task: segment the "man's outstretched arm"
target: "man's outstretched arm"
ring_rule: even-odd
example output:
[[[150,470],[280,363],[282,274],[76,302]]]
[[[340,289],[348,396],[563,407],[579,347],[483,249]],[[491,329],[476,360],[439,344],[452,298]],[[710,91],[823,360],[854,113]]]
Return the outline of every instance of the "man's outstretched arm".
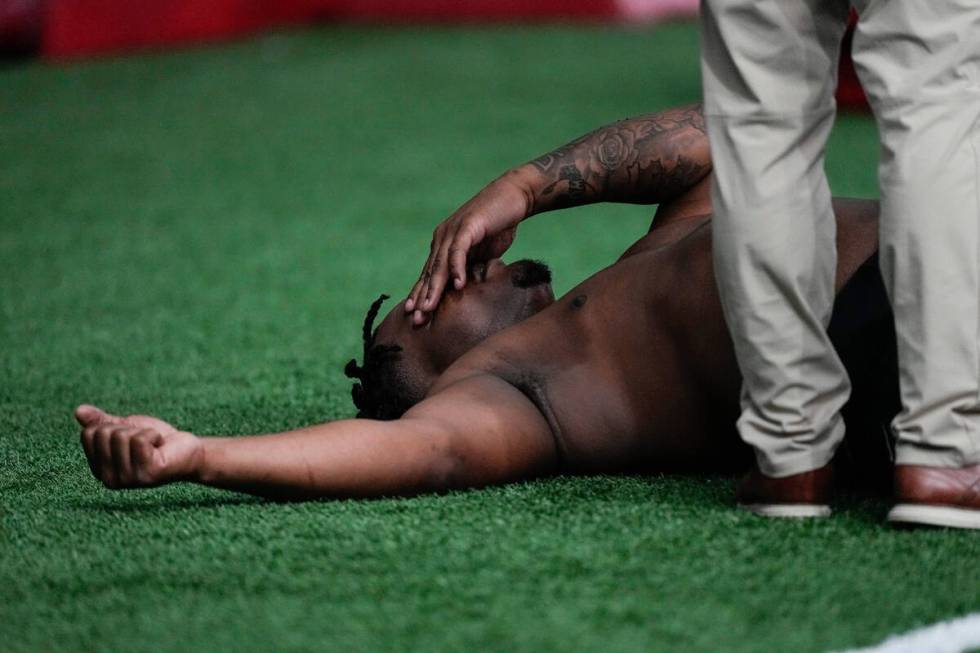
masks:
[[[705,178],[711,170],[710,152],[700,105],[690,105],[620,121],[601,128],[532,161],[507,172],[492,182],[440,224],[435,230],[428,259],[405,304],[406,311],[416,311],[415,323],[424,323],[425,315],[436,307],[450,278],[457,289],[466,285],[468,261],[485,261],[502,255],[513,241],[518,223],[532,215],[552,210],[598,202],[657,204],[673,200]]]
[[[483,376],[461,381],[418,405],[398,421],[343,420],[278,434],[238,437],[200,437],[178,430],[160,419],[144,416],[116,417],[91,406],[79,406],[75,415],[82,427],[81,441],[93,474],[111,489],[153,487],[181,480],[278,499],[399,496],[503,483],[530,478],[554,471],[556,452],[546,421],[522,394],[497,378]]]

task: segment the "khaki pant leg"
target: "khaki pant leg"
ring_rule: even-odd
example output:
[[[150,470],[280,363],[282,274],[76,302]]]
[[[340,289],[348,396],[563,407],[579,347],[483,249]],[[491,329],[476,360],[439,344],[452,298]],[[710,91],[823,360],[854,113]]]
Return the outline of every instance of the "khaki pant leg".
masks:
[[[882,274],[895,312],[903,409],[892,424],[897,438],[897,463],[959,467],[980,462],[980,4],[973,0],[924,2],[886,0],[858,3],[860,18],[854,41],[854,62],[875,112],[883,145],[879,175],[882,198],[880,233]]]
[[[756,449],[759,468],[769,476],[786,476],[820,467],[830,460],[845,430],[839,412],[851,389],[845,371],[825,332],[833,306],[836,260],[834,215],[823,167],[825,144],[836,112],[833,98],[840,41],[846,24],[848,3],[816,0],[702,0],[702,67],[706,115],[714,168],[714,264],[724,311],[743,378],[739,434]]]

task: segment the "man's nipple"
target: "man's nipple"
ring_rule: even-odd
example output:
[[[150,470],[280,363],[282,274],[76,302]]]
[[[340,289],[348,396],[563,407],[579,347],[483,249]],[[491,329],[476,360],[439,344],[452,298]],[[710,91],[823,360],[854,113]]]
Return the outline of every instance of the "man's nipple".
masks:
[[[571,303],[572,307],[578,309],[585,305],[587,299],[587,295],[582,294],[573,298]]]

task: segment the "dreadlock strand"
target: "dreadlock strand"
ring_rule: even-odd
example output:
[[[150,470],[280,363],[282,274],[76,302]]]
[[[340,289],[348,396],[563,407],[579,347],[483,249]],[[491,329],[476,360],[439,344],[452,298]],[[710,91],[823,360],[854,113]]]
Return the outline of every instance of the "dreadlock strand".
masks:
[[[356,359],[351,359],[344,368],[344,373],[348,378],[361,379],[363,372],[363,368],[358,365]]]
[[[390,297],[386,294],[381,294],[378,299],[372,303],[364,321],[362,334],[364,346],[365,359],[373,339],[372,336],[373,324],[384,301]]]

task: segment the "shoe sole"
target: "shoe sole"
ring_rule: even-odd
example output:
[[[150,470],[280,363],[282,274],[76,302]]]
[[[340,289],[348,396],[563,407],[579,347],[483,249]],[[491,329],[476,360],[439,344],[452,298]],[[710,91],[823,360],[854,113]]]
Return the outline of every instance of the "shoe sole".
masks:
[[[922,525],[968,529],[980,529],[980,510],[944,506],[913,504],[896,504],[888,514],[887,519],[891,523]]]
[[[739,504],[739,507],[760,516],[778,518],[824,518],[831,516],[831,509],[828,505],[812,504]]]

